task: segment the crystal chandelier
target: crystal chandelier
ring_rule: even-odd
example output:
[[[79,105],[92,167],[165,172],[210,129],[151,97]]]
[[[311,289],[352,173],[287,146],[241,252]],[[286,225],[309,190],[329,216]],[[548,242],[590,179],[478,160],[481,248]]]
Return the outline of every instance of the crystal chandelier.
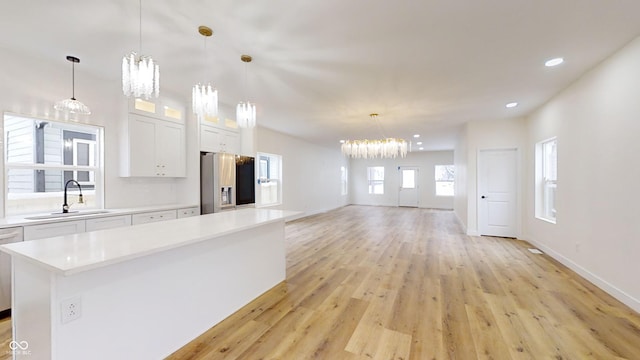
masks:
[[[256,105],[247,101],[245,102],[239,102],[237,106],[236,116],[236,120],[239,127],[244,128],[252,128],[256,126]],[[245,88],[246,86],[246,64],[252,61],[252,57],[248,55],[242,55],[241,59],[245,64]]]
[[[218,94],[216,89],[211,86],[211,84],[198,84],[193,86],[192,97],[192,106],[194,114],[196,114],[199,120],[201,121],[206,117],[214,117],[218,115]],[[205,37],[205,58],[206,56],[206,37],[210,37],[213,33],[211,28],[204,26],[200,26],[198,30],[201,35]]]
[[[256,109],[255,104],[250,104],[252,103],[248,102],[240,102],[237,106],[237,112],[236,114],[238,126],[242,128],[251,128],[256,126]]]
[[[124,95],[128,97],[143,97],[146,99],[159,96],[159,67],[150,56],[141,55],[135,52],[131,52],[131,54],[124,56],[122,62],[122,86]],[[142,52],[142,0],[140,0],[140,33],[139,37],[140,49]]]
[[[59,101],[54,105],[54,109],[61,111],[83,115],[87,115],[91,114],[90,109],[86,105],[79,101],[75,99],[75,64],[80,62],[79,58],[71,56],[67,56],[66,59],[72,63],[72,96],[70,99],[66,99]]]
[[[361,158],[365,159],[374,158],[389,158],[406,157],[408,148],[408,144],[404,139],[394,138],[385,138],[378,140],[346,140],[342,142],[341,150],[344,155],[354,158]],[[378,114],[369,114],[372,119],[377,120]]]

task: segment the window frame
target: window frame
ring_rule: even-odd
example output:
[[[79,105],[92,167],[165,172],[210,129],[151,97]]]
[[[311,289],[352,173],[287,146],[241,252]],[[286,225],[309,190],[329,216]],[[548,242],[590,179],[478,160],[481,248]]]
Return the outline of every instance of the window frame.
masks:
[[[283,165],[283,159],[282,155],[268,153],[258,152],[256,157],[259,161],[256,161],[256,171],[258,184],[256,198],[256,208],[276,206],[282,205],[283,193],[282,169]],[[264,197],[263,191],[266,191],[267,186],[271,192],[275,186],[277,192],[275,201],[267,202],[262,201]],[[266,177],[261,175],[263,175],[266,170]],[[262,166],[266,166],[265,170]]]
[[[535,154],[536,169],[535,174],[535,218],[554,224],[557,224],[557,186],[558,170],[557,166],[558,158],[558,144],[557,137],[552,137],[536,143]],[[555,153],[554,158],[551,164],[548,152],[548,145],[553,144]],[[554,170],[550,171],[549,166],[554,166]],[[554,174],[548,174],[551,172]]]
[[[93,182],[93,189],[82,189],[86,199],[93,199],[88,204],[82,205],[82,209],[104,209],[104,127],[96,125],[56,119],[51,119],[34,116],[8,112],[4,112],[2,118],[4,146],[2,160],[4,170],[3,216],[12,216],[35,213],[58,211],[58,203],[61,207],[64,190],[56,191],[35,191],[10,194],[9,189],[11,170],[31,170],[35,173],[37,171],[60,171],[62,175],[61,187],[64,188],[64,172],[72,172],[75,180],[78,171],[88,171]],[[60,127],[63,131],[70,130],[88,133],[88,129],[95,132],[95,145],[90,150],[96,156],[91,160],[95,163],[91,166],[37,163],[35,158],[30,162],[8,162],[8,143],[10,135],[5,122],[11,118],[18,118],[27,121],[53,123]],[[31,201],[35,199],[43,199],[36,202],[39,207],[33,205],[20,209],[12,210],[11,203],[22,200]],[[35,131],[30,138],[36,141]],[[69,190],[74,193],[78,189],[74,187]],[[61,139],[62,147],[66,146],[65,141]],[[56,202],[55,208],[50,204]],[[88,140],[80,140],[85,143]]]
[[[367,167],[367,171],[368,195],[384,195],[384,187],[385,170],[384,166],[372,166]],[[381,179],[373,178],[375,174],[382,174]],[[381,192],[376,192],[377,187],[381,189]]]
[[[341,195],[344,196],[348,195],[348,168],[345,166],[341,166],[340,170],[341,180]]]
[[[435,196],[440,197],[455,197],[455,164],[446,164],[444,165],[434,165],[434,190]],[[454,170],[452,171],[453,175],[453,179],[449,180],[439,178],[440,171],[438,171],[440,167],[450,167]],[[438,184],[450,184],[451,193],[438,193],[439,188]]]

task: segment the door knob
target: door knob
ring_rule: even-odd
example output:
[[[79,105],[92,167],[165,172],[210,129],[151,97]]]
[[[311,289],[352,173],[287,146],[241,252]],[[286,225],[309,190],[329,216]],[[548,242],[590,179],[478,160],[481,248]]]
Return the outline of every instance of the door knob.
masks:
[[[483,196],[480,197],[483,199],[485,199],[487,197],[483,195]]]

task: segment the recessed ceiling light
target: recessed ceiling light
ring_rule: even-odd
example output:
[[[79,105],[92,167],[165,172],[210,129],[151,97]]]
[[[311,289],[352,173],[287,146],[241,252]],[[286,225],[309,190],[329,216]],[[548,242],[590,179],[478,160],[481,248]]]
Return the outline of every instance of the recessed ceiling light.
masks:
[[[420,136],[420,134],[414,134],[413,137],[415,138],[419,138]]]
[[[517,102],[510,102],[512,103],[508,103],[504,106],[506,106],[506,108],[513,108],[519,105],[518,104]]]
[[[422,145],[424,143],[420,142],[415,143],[418,145]]]
[[[340,140],[340,143],[343,144],[345,143],[345,140]]]
[[[564,60],[563,58],[553,58],[555,59],[551,59],[545,62],[545,66],[550,67],[556,66],[561,64],[565,61]]]
[[[424,150],[424,147],[420,147],[419,150]]]

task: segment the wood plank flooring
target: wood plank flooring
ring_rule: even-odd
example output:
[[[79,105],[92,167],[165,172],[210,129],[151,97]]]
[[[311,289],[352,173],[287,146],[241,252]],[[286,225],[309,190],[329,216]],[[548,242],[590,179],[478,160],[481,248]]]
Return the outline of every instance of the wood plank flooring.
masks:
[[[421,209],[349,206],[337,210],[288,223],[286,227],[287,262],[287,279],[172,355],[167,359],[326,359],[330,360],[373,359],[418,360],[441,359],[640,359],[640,315],[630,309],[545,255],[530,254],[527,242],[491,237],[468,237],[462,233],[451,212]],[[0,322],[0,345],[7,351],[11,334],[7,320]],[[0,359],[9,358],[9,352],[0,350]]]
[[[172,355],[169,359],[537,359],[640,359],[640,316],[633,311],[547,256],[530,253],[526,242],[509,239],[486,237],[470,237],[462,234],[452,212],[421,209],[350,206],[290,223],[286,226],[287,260],[287,279]]]

